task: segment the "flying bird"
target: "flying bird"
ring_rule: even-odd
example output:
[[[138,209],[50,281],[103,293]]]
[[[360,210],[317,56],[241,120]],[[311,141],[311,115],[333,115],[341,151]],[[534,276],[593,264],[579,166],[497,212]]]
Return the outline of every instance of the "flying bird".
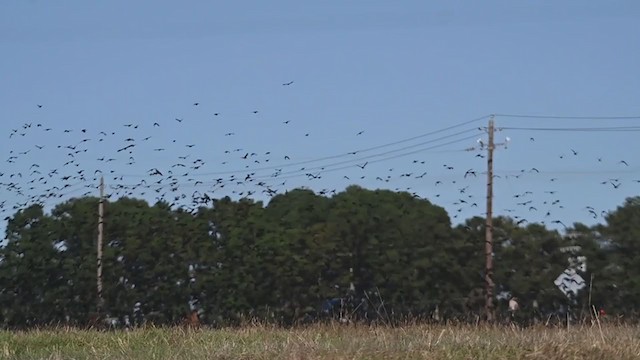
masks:
[[[151,176],[158,175],[162,176],[163,175],[162,172],[161,172],[156,168],[154,168],[150,170],[150,174]]]
[[[567,227],[562,221],[558,220],[553,220],[555,221],[551,221],[553,222],[551,223],[560,224],[566,229],[567,229]]]

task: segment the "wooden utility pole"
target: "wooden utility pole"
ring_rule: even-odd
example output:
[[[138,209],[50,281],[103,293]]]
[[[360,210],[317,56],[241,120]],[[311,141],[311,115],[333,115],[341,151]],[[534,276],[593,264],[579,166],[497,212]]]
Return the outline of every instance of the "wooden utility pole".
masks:
[[[485,277],[485,310],[486,320],[491,323],[494,319],[494,312],[493,295],[494,291],[493,270],[493,224],[492,220],[493,206],[493,154],[495,146],[494,141],[494,117],[492,114],[488,124],[487,171],[487,184],[486,207],[485,240],[485,254],[486,258]]]
[[[103,290],[102,277],[102,263],[103,241],[103,228],[104,206],[104,177],[101,177],[100,181],[99,190],[100,192],[99,207],[98,211],[99,215],[98,227],[97,250],[97,312],[98,316],[102,316],[103,303],[102,288]]]

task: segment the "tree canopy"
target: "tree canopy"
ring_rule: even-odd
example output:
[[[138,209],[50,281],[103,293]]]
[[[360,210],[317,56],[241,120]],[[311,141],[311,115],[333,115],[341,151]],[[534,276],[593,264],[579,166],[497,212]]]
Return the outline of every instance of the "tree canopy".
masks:
[[[409,316],[435,319],[464,318],[481,314],[484,303],[484,218],[471,218],[461,225],[453,226],[445,209],[409,193],[366,189],[354,185],[328,198],[303,188],[274,196],[267,205],[245,198],[235,200],[225,197],[190,213],[161,202],[152,205],[140,199],[122,198],[105,204],[103,272],[105,312],[110,316],[148,321],[158,324],[175,324],[192,311],[198,311],[203,323],[229,324],[248,317],[287,324],[320,316],[328,300],[343,299],[351,300],[350,314],[387,320]],[[509,296],[517,296],[524,311],[552,314],[569,305],[587,312],[589,303],[619,314],[635,314],[640,294],[640,197],[628,200],[605,218],[607,223],[593,227],[575,223],[564,235],[536,223],[522,226],[506,216],[494,218],[496,303],[503,310]],[[53,324],[86,324],[96,311],[96,247],[99,198],[73,198],[54,207],[48,215],[40,204],[21,209],[8,219],[5,244],[0,249],[0,324],[6,328]],[[578,272],[590,285],[570,301],[553,282],[569,265],[572,245],[587,259],[587,267]]]

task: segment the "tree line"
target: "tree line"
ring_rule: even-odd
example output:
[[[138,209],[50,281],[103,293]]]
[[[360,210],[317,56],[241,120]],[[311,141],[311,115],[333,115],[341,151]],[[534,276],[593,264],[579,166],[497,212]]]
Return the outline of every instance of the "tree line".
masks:
[[[340,308],[343,316],[364,320],[391,321],[406,318],[419,318],[432,320],[473,319],[482,314],[484,306],[484,264],[485,218],[473,217],[454,227],[445,209],[408,193],[351,186],[330,198],[299,188],[273,197],[267,205],[251,199],[216,198],[192,213],[162,202],[151,205],[144,200],[125,198],[105,203],[103,271],[104,314],[133,323],[176,324],[195,311],[203,323],[214,325],[233,324],[248,319],[287,324],[330,316]],[[619,316],[635,317],[640,298],[640,197],[630,198],[604,218],[606,223],[590,227],[576,222],[563,234],[539,224],[522,225],[510,217],[494,218],[494,255],[497,310],[504,312],[509,296],[517,296],[523,313],[551,316],[569,308],[588,312],[589,303]],[[96,247],[99,198],[83,197],[62,202],[46,214],[41,204],[27,207],[8,217],[5,243],[0,249],[0,325],[6,328],[63,324],[83,326],[96,315]],[[587,257],[586,271],[578,272],[589,284],[570,301],[553,282],[568,267],[568,246],[579,246],[579,255]]]

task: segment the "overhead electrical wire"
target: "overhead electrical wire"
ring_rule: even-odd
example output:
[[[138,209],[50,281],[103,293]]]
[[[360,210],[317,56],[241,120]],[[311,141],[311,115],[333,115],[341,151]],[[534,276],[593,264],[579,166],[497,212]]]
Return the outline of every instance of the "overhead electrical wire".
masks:
[[[395,150],[347,161],[328,164],[323,166],[294,170],[267,175],[250,176],[252,180],[279,180],[297,177],[307,176],[312,171],[319,170],[319,174],[352,168],[357,165],[357,162],[371,158],[387,155],[401,150]],[[479,135],[477,133],[472,135],[464,137],[443,143],[398,154],[379,159],[368,161],[369,164],[381,162],[430,150],[457,143],[474,138]],[[222,179],[214,181],[201,182],[202,185],[214,185],[227,181],[238,180],[237,179]],[[176,183],[152,184],[145,185],[145,188],[169,186]],[[453,134],[429,141],[433,142],[454,136]],[[187,186],[195,184],[195,181],[190,183],[179,182],[180,186],[186,185]],[[141,184],[121,185],[121,186],[131,188]],[[343,165],[351,162],[356,162],[352,164],[343,166],[337,168],[333,168],[334,166]],[[240,171],[238,172],[243,173],[251,172],[247,170]],[[412,148],[416,146],[410,146],[403,149]],[[470,132],[467,130],[460,133],[465,133]],[[429,142],[424,142],[422,145]]]
[[[344,153],[295,162],[260,167],[249,169],[228,170],[224,171],[203,173],[198,174],[198,176],[222,175],[248,171],[253,171],[272,170],[280,168],[303,165],[328,160],[336,159],[354,155],[360,153],[367,152],[384,148],[405,143],[444,132],[485,119],[489,118],[489,114],[481,117],[476,118],[462,122],[446,127],[418,135],[388,143],[351,151]],[[113,174],[118,176],[133,177],[145,177],[148,175],[134,174]]]
[[[537,131],[565,131],[588,132],[631,132],[640,131],[640,126],[625,126],[620,127],[499,127],[498,130],[514,130]]]
[[[501,114],[493,114],[493,116],[498,117],[523,118],[548,119],[556,119],[579,120],[640,120],[640,116],[567,116],[545,115],[516,114]]]
[[[414,154],[448,145],[449,145],[474,138],[479,134],[473,134],[475,135],[468,136],[458,139],[444,143],[403,153],[390,156],[380,159],[368,161],[369,164],[376,163],[389,160]],[[338,168],[326,169],[328,167],[345,164],[347,162],[340,162],[342,163],[337,163],[301,170],[279,173],[280,174],[284,175],[301,172],[307,172],[313,170],[319,170],[319,173],[329,172],[351,168],[352,168],[358,164],[354,164],[343,166]],[[390,151],[383,154],[372,155],[366,158],[376,157],[391,153],[393,151]],[[279,178],[281,176],[276,176]]]

